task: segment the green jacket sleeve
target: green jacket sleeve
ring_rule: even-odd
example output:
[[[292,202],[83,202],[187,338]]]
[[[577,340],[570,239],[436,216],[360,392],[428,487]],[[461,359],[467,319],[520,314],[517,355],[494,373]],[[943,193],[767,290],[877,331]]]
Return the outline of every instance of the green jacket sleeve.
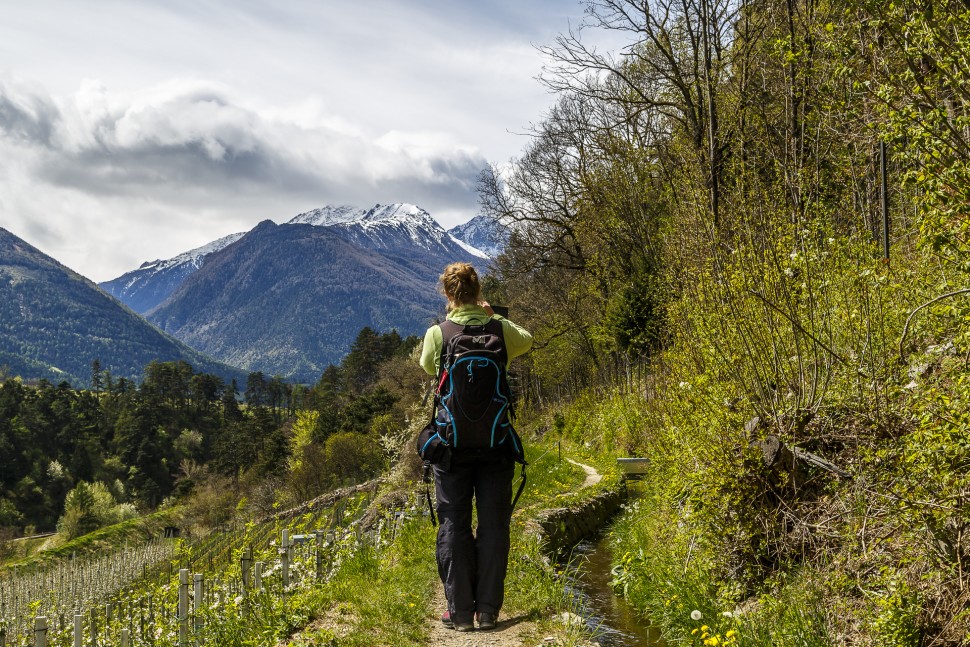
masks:
[[[442,339],[441,328],[437,325],[433,325],[427,331],[424,340],[419,364],[429,374],[433,376],[437,375],[439,367]]]
[[[507,319],[498,317],[502,323],[504,339],[509,361],[528,352],[531,348],[533,343],[533,337],[528,331]]]

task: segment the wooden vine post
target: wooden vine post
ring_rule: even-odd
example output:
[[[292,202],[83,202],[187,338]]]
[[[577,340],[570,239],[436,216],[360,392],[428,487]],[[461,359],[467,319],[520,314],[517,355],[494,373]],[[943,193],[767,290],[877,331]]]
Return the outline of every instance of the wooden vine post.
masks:
[[[177,621],[178,625],[178,643],[180,647],[187,647],[188,643],[188,613],[189,569],[179,569],[178,605]]]
[[[47,635],[48,629],[47,618],[44,616],[40,616],[35,619],[34,628],[34,647],[47,647]]]
[[[290,585],[290,575],[289,571],[291,554],[289,530],[287,529],[282,530],[280,555],[281,553],[281,565],[282,583],[285,590]]]
[[[204,575],[200,573],[196,573],[193,577],[194,591],[194,603],[193,607],[194,625],[194,630],[197,634],[202,626],[201,610],[203,606],[204,584]]]
[[[252,546],[251,546],[244,549],[240,562],[242,578],[242,585],[244,593],[250,589],[251,583],[251,568],[253,556]]]

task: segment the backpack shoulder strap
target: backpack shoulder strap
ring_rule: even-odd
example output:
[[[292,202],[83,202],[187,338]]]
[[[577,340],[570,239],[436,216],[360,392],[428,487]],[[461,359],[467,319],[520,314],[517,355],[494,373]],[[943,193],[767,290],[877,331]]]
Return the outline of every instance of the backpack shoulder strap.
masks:
[[[490,319],[484,326],[487,331],[492,333],[496,335],[502,339],[504,346],[504,328],[500,319]]]
[[[504,328],[500,319],[490,319],[485,325],[485,330],[497,336],[501,341],[501,349],[502,363],[501,368],[504,372],[508,359],[508,354],[504,337]]]
[[[445,368],[451,340],[464,330],[464,326],[453,321],[447,319],[438,324],[442,334],[442,339],[439,360],[439,376]]]

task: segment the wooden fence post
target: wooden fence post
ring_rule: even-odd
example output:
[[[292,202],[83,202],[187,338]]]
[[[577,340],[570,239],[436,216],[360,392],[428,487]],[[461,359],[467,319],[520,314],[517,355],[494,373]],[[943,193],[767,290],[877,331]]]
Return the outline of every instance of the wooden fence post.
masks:
[[[129,629],[125,628],[121,628],[121,632],[120,647],[129,647]]]
[[[314,532],[316,543],[315,567],[316,573],[316,577],[319,581],[323,576],[323,554],[325,531],[318,529]]]
[[[97,623],[97,607],[92,607],[90,611],[90,630],[91,642],[90,640],[91,647],[97,647],[98,624]]]
[[[251,546],[244,549],[241,560],[242,585],[244,593],[250,588],[250,572],[252,561],[252,548]]]
[[[178,605],[177,621],[178,625],[178,643],[180,647],[187,647],[188,635],[188,601],[189,579],[189,569],[179,569]]]
[[[202,620],[200,615],[200,611],[203,606],[204,584],[204,575],[200,573],[196,573],[194,576],[194,605],[193,609],[194,615],[194,629],[196,633],[202,628]]]
[[[40,616],[35,619],[34,628],[34,647],[47,647],[47,630],[48,632],[47,618],[43,616]]]
[[[74,647],[83,647],[83,617],[80,611],[75,611],[74,618]]]

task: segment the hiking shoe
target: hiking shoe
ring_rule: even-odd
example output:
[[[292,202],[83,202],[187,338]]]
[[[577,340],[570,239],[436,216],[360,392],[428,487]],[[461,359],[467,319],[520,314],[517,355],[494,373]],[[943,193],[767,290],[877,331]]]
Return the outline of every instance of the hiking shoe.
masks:
[[[442,615],[441,620],[442,624],[447,628],[459,631],[470,631],[474,629],[474,623],[470,621],[464,622],[457,622],[453,620],[449,611],[447,611]]]
[[[486,612],[476,613],[478,624],[478,628],[485,631],[495,629],[497,625],[497,614]]]

